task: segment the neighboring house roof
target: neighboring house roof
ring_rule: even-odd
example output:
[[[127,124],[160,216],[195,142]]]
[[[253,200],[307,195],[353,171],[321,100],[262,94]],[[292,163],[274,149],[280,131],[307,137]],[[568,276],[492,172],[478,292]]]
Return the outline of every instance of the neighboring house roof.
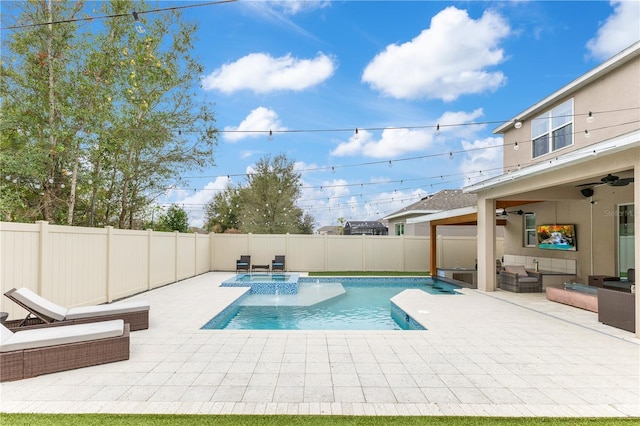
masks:
[[[345,224],[345,228],[349,227],[349,228],[353,229],[364,228],[387,228],[384,224],[379,221],[347,221]]]
[[[442,190],[436,193],[423,198],[419,201],[403,208],[383,218],[388,220],[432,214],[444,211],[477,205],[477,195],[470,193],[465,193],[461,190],[456,189],[452,190]]]
[[[335,226],[324,226],[318,229],[316,233],[320,234],[334,235],[340,232],[337,231],[342,229],[342,226],[338,225],[333,225]]]

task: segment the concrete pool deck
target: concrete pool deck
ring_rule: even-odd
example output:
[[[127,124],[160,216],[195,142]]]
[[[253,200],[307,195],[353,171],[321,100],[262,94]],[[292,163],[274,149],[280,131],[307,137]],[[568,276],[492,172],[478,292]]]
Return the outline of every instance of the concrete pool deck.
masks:
[[[240,295],[243,289],[218,287],[234,273],[208,273],[135,296],[151,302],[150,329],[131,333],[131,360],[0,384],[0,412],[33,413],[279,414],[390,415],[432,415],[618,417],[640,416],[640,341],[634,334],[598,323],[597,314],[546,300],[544,294],[518,294],[499,291],[488,293],[463,288],[461,296],[438,295],[425,299],[407,297],[400,303],[425,323],[427,331],[274,331],[200,330],[203,325]]]

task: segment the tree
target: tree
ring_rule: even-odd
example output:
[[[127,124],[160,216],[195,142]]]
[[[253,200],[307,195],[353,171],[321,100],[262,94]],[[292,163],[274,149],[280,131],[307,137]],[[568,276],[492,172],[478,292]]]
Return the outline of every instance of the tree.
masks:
[[[268,234],[297,233],[313,233],[314,217],[304,213],[294,204],[300,196],[300,174],[295,171],[294,164],[283,153],[272,159],[268,155],[256,163],[254,172],[247,176],[246,184],[235,187],[230,186],[223,192],[216,195],[206,206],[207,229],[225,232],[236,228],[245,233]]]
[[[167,231],[165,232],[177,231],[185,233],[188,232],[189,221],[187,212],[182,208],[174,204],[169,207],[166,214],[161,215],[158,225],[156,227],[156,231]]]
[[[207,218],[205,227],[208,231],[217,233],[232,232],[239,229],[239,217],[241,201],[239,188],[228,185],[223,192],[216,193],[213,199],[205,207],[205,217]]]
[[[19,29],[3,39],[3,58],[0,83],[0,116],[2,120],[0,163],[6,178],[0,182],[0,213],[5,219],[29,221],[40,219],[73,225],[114,225],[121,228],[142,228],[144,212],[167,187],[181,183],[180,176],[184,171],[213,165],[213,149],[218,139],[212,105],[198,101],[194,88],[204,68],[190,55],[197,26],[183,22],[179,9],[140,15],[148,31],[142,37],[136,33],[129,17],[131,10],[146,10],[145,2],[122,0],[101,3],[101,9],[93,14],[123,16],[100,20],[101,24],[54,23],[78,16],[94,3],[75,2],[10,2],[6,6],[17,8],[18,24],[49,23],[53,24]]]

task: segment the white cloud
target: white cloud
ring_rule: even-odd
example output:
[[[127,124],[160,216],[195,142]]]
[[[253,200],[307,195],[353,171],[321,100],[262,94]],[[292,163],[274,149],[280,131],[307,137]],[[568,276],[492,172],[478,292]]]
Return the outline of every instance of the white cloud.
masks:
[[[245,138],[256,137],[268,138],[269,131],[277,132],[276,131],[286,130],[286,127],[282,126],[277,113],[270,109],[261,106],[255,109],[237,126],[227,126],[223,129],[227,132],[223,134],[224,139],[230,142],[235,142]]]
[[[421,129],[411,129],[403,128],[382,130],[380,140],[375,140],[374,135],[366,130],[359,130],[357,136],[353,134],[348,141],[338,145],[330,154],[334,156],[352,156],[359,155],[376,158],[396,158],[406,153],[424,151],[439,141],[443,141],[447,138],[458,137],[470,137],[486,126],[483,125],[460,125],[472,122],[483,115],[483,110],[479,108],[471,112],[446,112],[435,122],[440,124],[440,136],[436,136],[436,130],[432,127]]]
[[[321,188],[317,185],[311,189],[312,184],[303,181],[303,188],[301,197],[298,201],[298,206],[312,214],[318,226],[337,226],[339,217],[348,220],[377,220],[412,203],[416,202],[425,195],[425,191],[419,189],[410,191],[389,191],[376,194],[372,196],[368,195],[364,198],[360,195],[363,190],[366,194],[369,190],[364,190],[359,186],[345,186],[350,183],[345,179],[324,180]]]
[[[432,18],[430,28],[424,30],[412,40],[401,45],[391,44],[368,64],[361,79],[386,95],[402,99],[432,98],[452,101],[465,94],[474,94],[495,90],[506,82],[506,77],[500,71],[490,72],[485,69],[505,61],[504,52],[498,45],[511,31],[507,22],[495,12],[486,11],[480,19],[476,20],[471,19],[466,11],[452,6],[445,9]]]
[[[336,156],[345,156],[362,155],[367,157],[380,158],[394,158],[400,156],[405,153],[423,150],[430,146],[435,136],[433,129],[419,129],[415,130],[403,128],[399,129],[386,129],[382,131],[381,136],[379,140],[374,140],[373,134],[365,130],[360,131],[358,139],[353,135],[348,142],[338,145],[330,154]]]
[[[492,137],[471,142],[467,141],[462,141],[462,148],[466,151],[464,160],[460,164],[459,170],[464,177],[464,186],[482,181],[494,176],[501,174],[503,163],[503,151],[502,147],[503,143],[502,138]]]
[[[336,68],[333,58],[321,53],[312,59],[298,59],[288,55],[276,58],[264,53],[253,53],[239,59],[235,62],[225,64],[201,80],[204,90],[211,90],[216,89],[226,94],[242,90],[250,90],[260,94],[285,90],[301,91],[320,84],[332,76]]]
[[[605,60],[632,44],[640,39],[640,1],[634,0],[612,0],[610,3],[614,9],[613,14],[609,16],[605,22],[599,28],[596,36],[587,42],[586,46],[589,51],[590,56],[600,60]]]
[[[181,190],[177,191],[171,191],[167,196],[174,199],[171,203],[180,206],[187,212],[190,226],[202,227],[205,219],[204,216],[205,212],[204,205],[211,201],[215,194],[224,190],[231,181],[225,176],[218,176],[215,181],[207,183],[203,189],[194,192]]]

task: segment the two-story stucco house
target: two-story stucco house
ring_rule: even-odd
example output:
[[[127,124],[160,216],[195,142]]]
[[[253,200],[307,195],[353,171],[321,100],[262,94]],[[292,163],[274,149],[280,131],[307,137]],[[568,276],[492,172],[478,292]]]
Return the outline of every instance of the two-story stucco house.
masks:
[[[465,187],[463,191],[477,195],[478,253],[478,288],[487,292],[496,289],[495,259],[496,207],[509,204],[511,212],[520,210],[525,214],[507,214],[504,238],[505,263],[512,261],[531,267],[534,260],[549,269],[560,268],[573,275],[572,280],[586,284],[590,276],[601,275],[623,276],[629,268],[640,267],[640,240],[637,235],[640,225],[638,212],[640,167],[640,42],[637,42],[600,65],[521,112],[494,130],[504,138],[504,166],[502,175]],[[551,234],[544,234],[545,241],[540,240],[541,233],[548,230],[541,225],[572,225],[575,233],[567,246],[547,244]],[[635,292],[636,324],[640,323],[640,295]]]

